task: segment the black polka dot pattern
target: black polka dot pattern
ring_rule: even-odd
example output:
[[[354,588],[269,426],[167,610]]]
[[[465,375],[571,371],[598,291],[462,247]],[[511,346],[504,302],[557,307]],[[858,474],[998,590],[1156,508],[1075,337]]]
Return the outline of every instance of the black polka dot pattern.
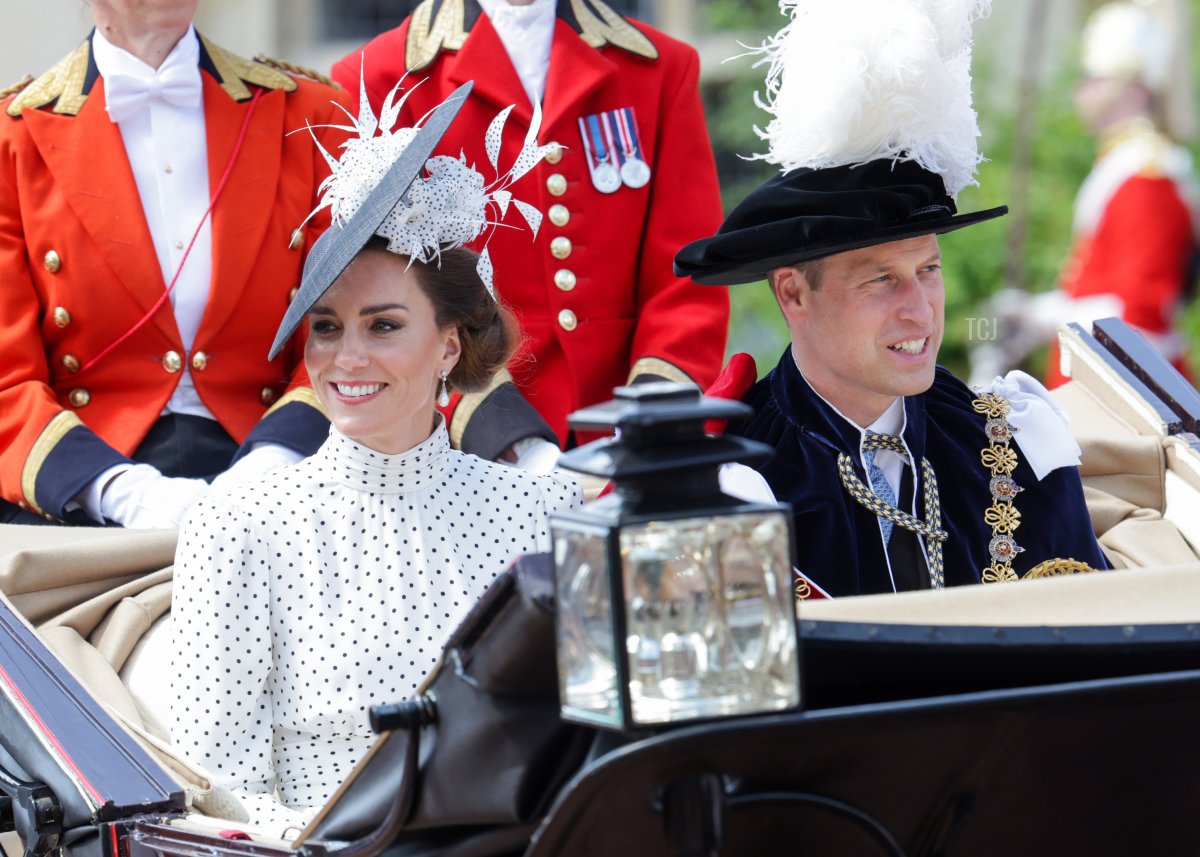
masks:
[[[443,423],[426,441],[402,455],[386,456],[354,443],[335,430],[314,457],[275,472],[257,484],[197,503],[183,523],[176,559],[173,604],[172,737],[179,750],[242,795],[257,823],[294,822],[297,810],[322,805],[373,742],[367,712],[370,706],[411,696],[436,664],[444,641],[493,578],[522,553],[550,550],[547,513],[581,504],[579,486],[563,477],[534,475],[451,450]]]

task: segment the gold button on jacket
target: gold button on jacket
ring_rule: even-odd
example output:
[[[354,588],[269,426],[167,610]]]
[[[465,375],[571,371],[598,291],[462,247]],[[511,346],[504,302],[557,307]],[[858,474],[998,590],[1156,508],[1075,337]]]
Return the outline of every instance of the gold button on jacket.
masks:
[[[565,268],[557,271],[554,275],[554,282],[557,288],[563,291],[570,291],[575,288],[577,281],[576,275],[570,270]]]
[[[65,328],[71,323],[72,319],[70,313],[66,308],[59,306],[53,312],[53,320],[56,326],[60,328]]]
[[[163,368],[169,373],[173,374],[179,372],[183,366],[183,360],[181,356],[178,352],[172,350],[167,352],[162,359]]]
[[[563,309],[558,315],[558,323],[565,331],[572,331],[578,326],[578,321],[575,313],[568,309]]]
[[[555,197],[564,195],[567,189],[567,180],[561,173],[554,173],[547,178],[546,185],[548,192]]]
[[[208,359],[206,353],[202,351],[197,351],[192,357],[191,364],[194,371],[202,371],[206,368]]]
[[[550,242],[550,252],[555,259],[564,260],[570,256],[572,251],[572,243],[569,238],[562,236],[557,236]]]
[[[568,208],[560,203],[556,203],[549,208],[548,212],[549,220],[556,226],[561,227],[566,226],[570,219],[570,212]]]
[[[63,356],[61,362],[63,366],[68,372],[73,373],[78,372],[80,368],[80,364],[77,358],[72,355],[68,354]]]
[[[276,399],[276,391],[270,386],[262,388],[260,395],[261,402],[265,405],[271,405]]]
[[[556,165],[561,162],[564,150],[562,146],[556,142],[552,142],[547,144],[549,148],[544,157],[544,161],[548,164],[552,165]]]
[[[68,401],[72,407],[81,408],[87,405],[90,401],[90,395],[89,391],[83,388],[74,388],[68,394]]]
[[[52,274],[58,273],[61,268],[62,261],[58,253],[54,250],[49,250],[44,257],[44,267]]]

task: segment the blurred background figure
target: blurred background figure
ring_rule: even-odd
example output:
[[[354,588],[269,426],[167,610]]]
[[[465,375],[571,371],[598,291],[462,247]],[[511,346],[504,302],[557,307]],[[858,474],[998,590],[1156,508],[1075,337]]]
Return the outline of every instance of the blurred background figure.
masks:
[[[972,383],[984,383],[1046,342],[1051,346],[1045,374],[1050,387],[1062,383],[1055,332],[1060,325],[1074,321],[1087,327],[1098,318],[1117,316],[1129,323],[1186,375],[1187,343],[1179,324],[1183,305],[1192,293],[1197,247],[1197,222],[1193,167],[1190,154],[1166,135],[1164,112],[1173,70],[1174,39],[1148,5],[1125,2],[1104,5],[1091,16],[1084,32],[1082,50],[1083,77],[1075,91],[1076,111],[1097,140],[1098,152],[1093,167],[1079,189],[1074,206],[1073,245],[1056,290],[1035,296],[1017,289],[1002,289],[982,312],[997,319],[1004,338],[977,348],[972,357]]]

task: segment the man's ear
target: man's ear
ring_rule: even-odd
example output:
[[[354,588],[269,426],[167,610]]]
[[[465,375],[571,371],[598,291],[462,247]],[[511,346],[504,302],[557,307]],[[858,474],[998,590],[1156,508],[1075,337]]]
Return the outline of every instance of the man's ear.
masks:
[[[795,267],[782,267],[769,272],[769,282],[782,313],[789,323],[803,315],[807,308],[807,301],[810,291],[805,275]]]

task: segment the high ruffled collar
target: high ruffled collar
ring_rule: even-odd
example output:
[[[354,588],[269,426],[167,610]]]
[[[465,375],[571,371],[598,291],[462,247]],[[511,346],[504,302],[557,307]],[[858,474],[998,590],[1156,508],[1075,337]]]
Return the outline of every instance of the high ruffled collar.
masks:
[[[394,454],[380,453],[352,440],[331,426],[329,437],[318,454],[323,464],[336,480],[350,488],[364,492],[395,494],[421,491],[437,484],[448,465],[450,446],[444,420],[439,415],[436,427],[426,440],[405,452]]]

